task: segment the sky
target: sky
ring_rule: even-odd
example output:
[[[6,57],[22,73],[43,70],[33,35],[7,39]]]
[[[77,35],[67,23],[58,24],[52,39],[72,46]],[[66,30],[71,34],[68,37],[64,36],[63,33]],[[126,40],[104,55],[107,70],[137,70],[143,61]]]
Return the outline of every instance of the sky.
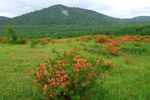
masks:
[[[0,16],[13,17],[27,13],[37,10],[38,10],[54,5],[58,4],[62,4],[71,7],[78,7],[93,10],[103,14],[108,15],[113,17],[122,18],[131,18],[137,16],[150,16],[150,0],[0,0]]]

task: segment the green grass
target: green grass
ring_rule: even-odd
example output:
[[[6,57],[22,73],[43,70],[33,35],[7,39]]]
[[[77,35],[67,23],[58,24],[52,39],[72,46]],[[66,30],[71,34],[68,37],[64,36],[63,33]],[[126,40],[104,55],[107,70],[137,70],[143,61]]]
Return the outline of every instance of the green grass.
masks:
[[[82,43],[75,41],[67,43],[51,43],[47,45],[43,46],[39,44],[37,47],[33,48],[30,47],[30,44],[23,45],[19,44],[10,44],[6,43],[4,44],[0,44],[0,100],[35,100],[36,96],[33,91],[33,82],[32,77],[28,74],[30,70],[35,70],[39,64],[45,61],[46,59],[55,57],[59,54],[60,55],[67,51],[72,50],[70,49],[75,48],[79,49],[81,54],[86,57],[102,57],[106,56],[110,58],[113,62],[115,65],[113,69],[108,71],[102,75],[99,79],[97,79],[97,86],[92,90],[90,91],[93,91],[94,96],[88,95],[91,92],[87,92],[87,94],[85,98],[94,100],[98,100],[102,99],[107,100],[149,100],[150,98],[150,44],[148,43],[142,43],[142,46],[139,48],[145,48],[147,51],[142,52],[138,53],[134,53],[130,52],[130,48],[128,51],[120,52],[122,53],[118,56],[104,55],[100,53],[94,51],[90,52],[84,49],[85,47],[90,48],[91,45],[95,45],[95,41],[91,40],[91,41],[83,43]],[[125,55],[129,55],[133,58],[131,62],[129,63],[125,63],[123,59]],[[134,47],[132,43],[128,45],[119,48],[129,48]],[[92,47],[94,50],[94,46]]]

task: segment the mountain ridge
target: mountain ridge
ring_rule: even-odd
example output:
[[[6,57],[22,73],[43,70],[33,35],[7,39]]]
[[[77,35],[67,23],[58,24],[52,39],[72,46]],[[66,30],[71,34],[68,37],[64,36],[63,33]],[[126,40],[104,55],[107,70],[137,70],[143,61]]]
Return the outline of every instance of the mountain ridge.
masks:
[[[13,18],[1,18],[0,16],[0,22],[3,24],[19,24],[34,25],[38,25],[45,24],[43,25],[62,24],[73,24],[90,25],[107,25],[123,23],[130,23],[128,24],[136,23],[134,24],[141,23],[150,23],[150,16],[138,16],[131,18],[117,18],[106,15],[95,11],[81,8],[77,7],[69,7],[61,4],[57,4],[40,10],[38,10],[21,15]]]
[[[39,10],[18,16],[7,20],[5,23],[9,23],[14,24],[14,23],[19,24],[43,24],[47,25],[52,24],[87,24],[85,25],[90,24],[107,24],[116,23],[116,22],[121,19],[111,17],[97,12],[96,11],[88,10],[81,8],[73,7],[69,7],[62,5],[59,4],[59,5],[50,6],[50,7]]]

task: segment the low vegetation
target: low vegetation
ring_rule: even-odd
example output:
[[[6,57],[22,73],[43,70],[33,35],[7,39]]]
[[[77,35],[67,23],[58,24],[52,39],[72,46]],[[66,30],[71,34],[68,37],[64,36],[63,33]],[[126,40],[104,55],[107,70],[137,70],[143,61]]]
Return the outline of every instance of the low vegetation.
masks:
[[[150,66],[149,60],[150,56],[150,36],[135,36],[127,35],[123,36],[103,35],[90,35],[88,36],[82,36],[74,38],[62,39],[45,38],[41,39],[26,39],[28,38],[19,39],[15,43],[8,38],[0,38],[0,63],[1,67],[0,74],[0,89],[0,100],[6,100],[10,99],[14,100],[19,99],[19,100],[52,99],[63,99],[70,100],[68,99],[77,100],[82,99],[86,100],[90,100],[92,99],[97,100],[101,99],[108,100],[112,99],[116,100],[121,99],[144,100],[150,100],[150,82],[150,76],[149,72]]]

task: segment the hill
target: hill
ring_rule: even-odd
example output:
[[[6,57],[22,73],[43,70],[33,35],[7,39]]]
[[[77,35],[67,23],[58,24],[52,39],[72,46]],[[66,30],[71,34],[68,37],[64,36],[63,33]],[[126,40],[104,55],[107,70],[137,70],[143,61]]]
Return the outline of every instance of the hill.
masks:
[[[0,21],[7,20],[8,18],[9,17],[0,16]]]
[[[34,24],[39,25],[43,25],[62,24],[71,24],[75,25],[76,24],[81,25],[85,24],[92,25],[94,24],[101,25],[113,24],[119,22],[120,20],[119,18],[115,18],[108,16],[105,15],[91,10],[82,9],[82,8],[69,7],[62,5],[55,5],[44,9],[32,12],[19,16],[16,17],[8,20],[7,21],[6,23],[13,24],[33,25]]]
[[[0,25],[0,35],[2,35],[1,33],[5,33],[6,27],[12,25],[17,31],[21,37],[39,37],[37,38],[46,37],[61,38],[68,37],[72,37],[84,35],[95,34],[104,34],[102,33],[109,34],[149,34],[150,32],[149,25],[150,27],[150,17],[146,16],[140,16],[128,19],[123,19],[111,17],[97,12],[95,11],[85,9],[74,7],[69,7],[62,5],[58,5],[50,6],[50,7],[39,10],[21,15],[13,18],[10,18],[0,17]]]
[[[150,23],[150,16],[139,16],[135,17],[127,19],[123,19],[125,23],[133,24],[137,24],[140,23],[138,24],[145,23]]]

